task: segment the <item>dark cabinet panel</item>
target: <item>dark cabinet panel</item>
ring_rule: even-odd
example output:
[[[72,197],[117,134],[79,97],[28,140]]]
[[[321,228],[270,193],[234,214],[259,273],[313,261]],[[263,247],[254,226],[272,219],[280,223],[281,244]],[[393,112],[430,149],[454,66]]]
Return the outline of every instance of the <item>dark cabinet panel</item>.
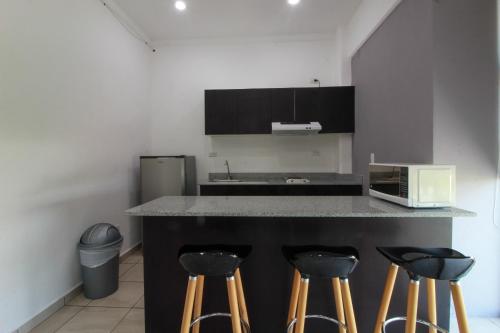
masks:
[[[319,101],[320,92],[319,88],[298,88],[295,90],[296,98],[296,112],[295,110],[296,121],[300,123],[315,122],[321,122],[321,111]]]
[[[200,185],[200,195],[205,196],[358,196],[362,195],[362,185]]]
[[[316,121],[321,123],[323,130],[319,133],[350,133],[354,132],[354,87],[350,86],[344,87],[301,88],[296,90],[296,120],[299,122],[312,122]]]
[[[346,86],[344,87],[325,87],[320,89],[319,96],[319,106],[320,110],[319,117],[320,121],[323,126],[323,130],[322,133],[353,133],[355,130],[355,88],[352,86]]]
[[[267,134],[271,132],[271,91],[267,89],[246,89],[244,90],[240,90],[235,93],[235,129],[234,134]]]
[[[232,90],[209,90],[205,91],[205,134],[209,135],[226,134],[267,134],[271,132],[271,92],[267,89],[236,89]]]
[[[205,93],[205,135],[226,134],[235,134],[235,115],[236,96],[233,90],[207,90]]]
[[[271,122],[290,122],[294,121],[294,89],[290,88],[278,88],[274,89],[271,89]]]

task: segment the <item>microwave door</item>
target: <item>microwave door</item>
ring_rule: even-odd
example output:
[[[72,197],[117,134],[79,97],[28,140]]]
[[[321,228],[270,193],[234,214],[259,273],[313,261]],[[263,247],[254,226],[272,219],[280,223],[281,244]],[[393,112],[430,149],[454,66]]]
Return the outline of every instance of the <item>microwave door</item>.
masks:
[[[370,166],[370,194],[375,196],[381,198],[396,202],[403,205],[408,205],[408,168],[406,167],[378,165]]]
[[[370,173],[370,189],[382,193],[389,195],[399,196],[400,190],[400,174],[401,172],[399,167],[395,167],[377,166],[376,170],[372,170]]]

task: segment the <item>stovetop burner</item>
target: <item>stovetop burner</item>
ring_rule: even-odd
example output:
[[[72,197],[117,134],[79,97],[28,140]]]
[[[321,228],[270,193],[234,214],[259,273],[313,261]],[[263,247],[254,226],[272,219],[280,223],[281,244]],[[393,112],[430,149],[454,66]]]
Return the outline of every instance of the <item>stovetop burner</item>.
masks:
[[[310,180],[306,178],[300,177],[285,177],[285,182],[288,184],[305,184],[310,183]]]

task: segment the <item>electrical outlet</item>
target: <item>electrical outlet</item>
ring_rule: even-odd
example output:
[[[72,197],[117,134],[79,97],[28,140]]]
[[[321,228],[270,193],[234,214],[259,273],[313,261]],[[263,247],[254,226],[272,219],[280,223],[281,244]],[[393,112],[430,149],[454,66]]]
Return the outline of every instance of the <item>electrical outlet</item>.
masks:
[[[208,156],[212,158],[217,157],[217,152],[209,152]]]
[[[371,153],[370,156],[370,163],[375,163],[375,153]]]
[[[321,87],[321,82],[318,78],[315,78],[311,79],[311,84],[318,85],[318,87]]]

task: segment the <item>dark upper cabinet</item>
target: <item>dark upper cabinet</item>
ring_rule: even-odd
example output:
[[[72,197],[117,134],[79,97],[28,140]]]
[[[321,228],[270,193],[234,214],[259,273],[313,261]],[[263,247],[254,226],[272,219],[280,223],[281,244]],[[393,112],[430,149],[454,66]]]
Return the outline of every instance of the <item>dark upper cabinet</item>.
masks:
[[[233,90],[207,90],[205,93],[205,135],[228,134],[236,134],[235,123],[236,114],[235,112],[236,96]]]
[[[350,133],[354,132],[354,92],[355,90],[353,86],[343,86],[341,87],[305,88],[296,88],[296,120],[299,122],[312,122],[316,121],[321,123],[323,130],[319,133]]]
[[[271,132],[271,92],[267,89],[236,89],[232,90],[209,90],[205,91],[205,134],[209,135],[226,134],[266,134]]]
[[[319,133],[354,133],[354,87],[350,86],[340,87],[302,88],[241,89],[227,90],[205,90],[205,134],[209,135],[226,134],[271,134],[271,122],[306,122],[319,121],[324,129]]]
[[[240,90],[235,93],[236,99],[234,113],[235,111],[235,134],[267,134],[271,132],[271,92],[267,89],[243,89],[245,90]]]
[[[319,120],[323,127],[322,133],[354,133],[355,129],[355,87],[351,86],[347,86],[343,87],[325,87],[320,89],[319,94],[319,107],[321,111],[319,115]]]
[[[271,122],[294,122],[294,89],[290,88],[277,88],[275,89],[270,89],[271,93]]]
[[[295,120],[300,123],[315,122],[320,122],[324,126],[320,120],[322,111],[320,108],[319,100],[320,92],[320,88],[296,88],[295,91]]]

